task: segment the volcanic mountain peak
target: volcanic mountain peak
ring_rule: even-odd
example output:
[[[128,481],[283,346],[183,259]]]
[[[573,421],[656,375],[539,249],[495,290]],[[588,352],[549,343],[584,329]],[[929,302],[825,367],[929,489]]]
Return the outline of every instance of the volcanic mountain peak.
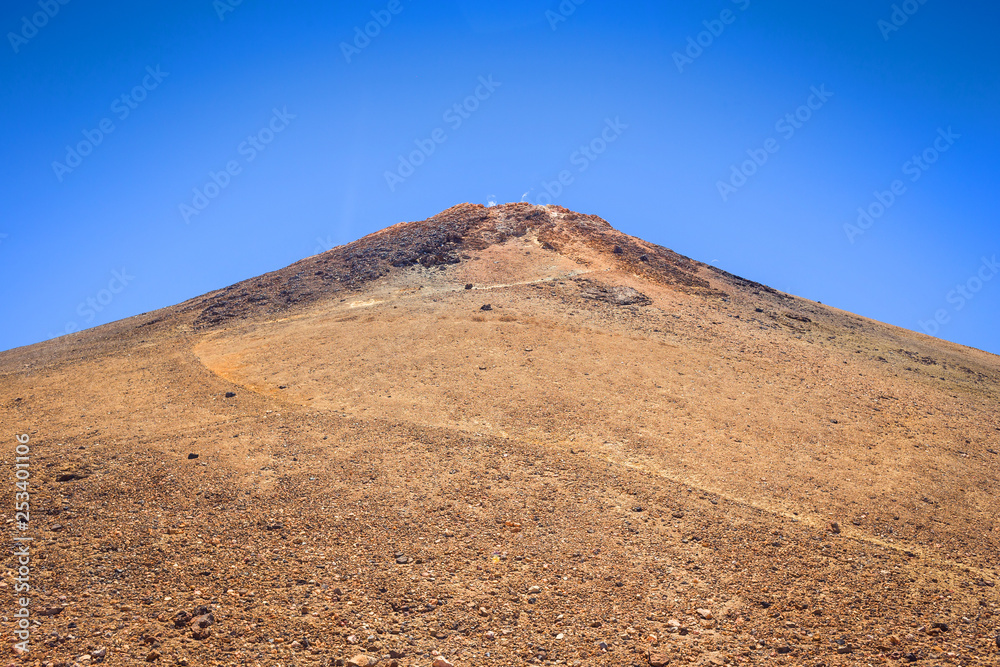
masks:
[[[538,206],[526,203],[513,203],[491,207],[475,204],[464,203],[452,207],[423,221],[399,223],[349,244],[345,248],[363,257],[386,255],[392,259],[393,266],[456,264],[462,259],[461,252],[479,250],[529,235],[548,245],[547,249],[555,250],[550,241],[556,241],[562,245],[600,242],[607,237],[623,237],[609,223],[596,216],[579,214],[564,208],[555,206]]]
[[[521,236],[530,230],[543,231],[557,230],[565,235],[583,238],[600,232],[615,231],[608,222],[597,216],[581,214],[559,206],[543,206],[526,203],[510,203],[488,207],[480,204],[462,203],[451,207],[423,221],[404,223],[386,228],[375,235],[391,235],[403,228],[421,228],[430,233],[435,229],[458,234],[465,238],[474,238],[488,244],[501,242],[512,236]]]
[[[486,208],[463,203],[425,221],[400,224],[282,269],[176,306],[0,355],[0,429],[31,437],[32,533],[43,558],[33,603],[60,639],[38,650],[53,664],[67,664],[97,636],[109,637],[106,665],[141,664],[151,643],[169,664],[233,664],[238,644],[262,664],[345,664],[359,649],[416,659],[444,647],[468,665],[507,665],[531,655],[516,648],[546,645],[537,662],[720,664],[724,655],[762,666],[782,662],[832,666],[954,654],[956,664],[993,665],[1000,541],[997,464],[1000,447],[1000,358],[855,316],[743,280],[614,230],[600,218],[523,204]]]
[[[714,293],[708,278],[723,274],[660,246],[621,233],[600,217],[580,214],[562,207],[514,203],[491,207],[467,203],[457,205],[423,221],[399,223],[280,270],[251,279],[189,302],[188,307],[202,310],[194,323],[196,328],[212,327],[231,319],[247,317],[255,313],[274,314],[299,305],[354,292],[379,279],[393,277],[410,268],[438,269],[475,261],[475,254],[499,254],[489,261],[504,264],[515,273],[504,276],[506,281],[526,282],[549,274],[542,267],[561,263],[567,271],[616,269],[682,290]],[[513,251],[515,246],[525,252],[538,251],[538,261],[527,266]],[[506,253],[499,249],[512,244]]]

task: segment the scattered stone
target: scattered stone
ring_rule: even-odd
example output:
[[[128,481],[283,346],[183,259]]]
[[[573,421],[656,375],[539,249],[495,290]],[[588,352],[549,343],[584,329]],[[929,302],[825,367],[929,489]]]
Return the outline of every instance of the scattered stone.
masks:
[[[650,667],[666,667],[670,662],[670,657],[665,653],[661,652],[649,653],[648,660]]]
[[[616,254],[623,254],[623,250],[620,246],[616,245],[615,245],[613,249],[613,253]]]
[[[199,455],[198,453],[190,453],[187,455],[187,459],[190,460],[196,459],[200,456]]]
[[[432,667],[455,667],[452,663],[445,659],[439,657],[432,662]]]
[[[195,617],[189,622],[192,629],[192,637],[197,640],[203,640],[208,638],[211,634],[210,626],[214,624],[214,616],[210,613],[205,613]]]
[[[160,652],[154,649],[148,653],[145,659],[148,662],[154,662],[158,660],[161,656]]]
[[[236,396],[235,392],[229,391],[228,390],[225,394],[225,398],[232,398]]]
[[[483,311],[489,311],[493,310],[491,304],[485,304],[481,306],[480,310]]]
[[[708,620],[713,620],[713,614],[711,610],[702,608],[696,610],[698,615],[703,619]]]
[[[672,515],[673,518],[680,519],[684,518],[684,512],[679,510],[673,512]]]
[[[408,563],[410,559],[406,556],[405,555],[401,555],[396,557],[395,562],[398,564],[406,564]]]
[[[473,284],[470,283],[465,285],[465,290],[469,290],[473,289]]]
[[[829,528],[832,533],[837,534],[841,533],[841,528],[838,522],[831,522]]]
[[[349,667],[372,667],[376,664],[377,660],[365,654],[358,654],[346,661]]]

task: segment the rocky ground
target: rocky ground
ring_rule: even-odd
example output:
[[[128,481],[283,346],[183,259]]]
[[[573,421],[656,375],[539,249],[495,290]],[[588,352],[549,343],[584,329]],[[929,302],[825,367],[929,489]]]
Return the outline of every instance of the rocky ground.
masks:
[[[30,537],[30,651],[15,651],[17,555],[8,558],[2,624],[11,665],[586,665],[1000,665],[998,480],[1000,365],[998,357],[913,334],[780,293],[616,232],[602,220],[552,207],[462,205],[424,222],[400,225],[277,272],[169,309],[0,355],[0,420],[11,503],[3,513],[12,536]],[[20,531],[14,513],[16,434],[30,435],[30,522]]]

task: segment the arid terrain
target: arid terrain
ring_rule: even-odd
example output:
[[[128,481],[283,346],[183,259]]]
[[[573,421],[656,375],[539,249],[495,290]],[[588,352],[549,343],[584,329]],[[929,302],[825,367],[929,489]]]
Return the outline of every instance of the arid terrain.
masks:
[[[3,591],[4,665],[438,665],[1000,665],[1000,358],[787,295],[618,232],[602,219],[551,206],[462,204],[425,221],[400,224],[278,271],[164,309],[0,355],[0,419],[8,501],[2,509],[11,537],[31,536],[30,650],[15,651],[17,556],[9,552]],[[16,434],[30,435],[30,523],[18,531],[14,513]]]

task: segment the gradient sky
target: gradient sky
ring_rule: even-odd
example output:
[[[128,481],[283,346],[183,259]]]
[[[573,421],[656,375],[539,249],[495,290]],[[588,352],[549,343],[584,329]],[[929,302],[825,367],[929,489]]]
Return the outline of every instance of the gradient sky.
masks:
[[[986,268],[1000,252],[998,161],[1000,153],[1000,8],[993,2],[900,2],[844,1],[609,2],[600,0],[326,2],[241,0],[146,2],[62,0],[7,0],[0,11],[0,118],[7,129],[0,162],[0,283],[3,289],[0,349],[13,348],[172,304],[282,266],[397,222],[425,218],[459,202],[551,202],[603,217],[620,230],[791,293],[913,330],[942,315],[935,333],[943,338],[1000,354],[1000,269]],[[881,215],[855,230],[859,207]]]

